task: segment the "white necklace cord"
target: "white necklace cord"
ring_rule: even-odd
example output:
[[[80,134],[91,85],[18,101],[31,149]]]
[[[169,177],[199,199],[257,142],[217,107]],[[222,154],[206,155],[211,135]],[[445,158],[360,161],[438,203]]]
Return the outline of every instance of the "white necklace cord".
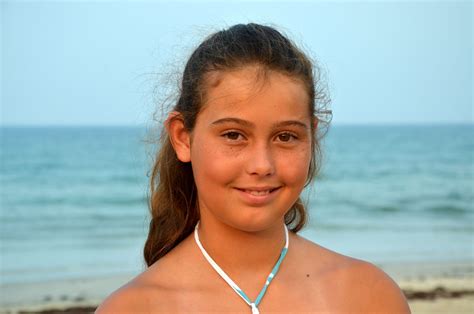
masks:
[[[272,270],[268,276],[265,284],[254,302],[253,303],[250,299],[243,291],[220,267],[210,256],[201,244],[198,233],[199,221],[197,222],[194,232],[194,237],[197,244],[203,255],[213,268],[242,299],[250,306],[253,314],[259,314],[258,306],[262,299],[270,283],[273,279],[278,271],[281,263],[285,256],[288,250],[289,242],[288,228],[284,224],[285,235],[285,245],[281,252],[280,256],[278,260]]]

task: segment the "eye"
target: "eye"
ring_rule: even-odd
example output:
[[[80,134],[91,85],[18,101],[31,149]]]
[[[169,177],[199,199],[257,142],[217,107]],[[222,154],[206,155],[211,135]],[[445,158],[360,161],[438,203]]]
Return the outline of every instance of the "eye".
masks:
[[[294,134],[287,132],[283,133],[281,133],[277,136],[280,141],[283,142],[290,142],[292,140],[298,139],[297,138]]]
[[[239,133],[234,131],[229,131],[231,132],[227,132],[223,134],[222,135],[222,136],[230,140],[235,141],[239,139],[239,136],[243,136]]]

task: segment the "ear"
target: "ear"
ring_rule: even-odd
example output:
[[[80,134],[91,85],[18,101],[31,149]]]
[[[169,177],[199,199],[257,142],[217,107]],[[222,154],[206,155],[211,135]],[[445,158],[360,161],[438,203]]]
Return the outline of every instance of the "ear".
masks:
[[[312,122],[313,130],[317,130],[318,125],[319,123],[319,119],[317,117],[313,117]]]
[[[178,159],[183,162],[191,162],[190,145],[190,134],[186,129],[184,124],[184,120],[182,116],[179,112],[173,111],[169,115],[165,122],[165,126],[169,136],[170,141],[176,153]]]

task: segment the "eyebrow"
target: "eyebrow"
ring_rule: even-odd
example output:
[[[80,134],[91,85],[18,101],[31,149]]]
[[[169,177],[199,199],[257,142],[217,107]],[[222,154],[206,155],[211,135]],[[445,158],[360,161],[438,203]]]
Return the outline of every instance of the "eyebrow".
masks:
[[[230,117],[226,118],[219,119],[211,123],[211,125],[217,125],[227,123],[235,123],[251,128],[255,128],[255,126],[253,123],[246,120],[241,119],[237,118]],[[288,120],[284,121],[281,121],[276,123],[271,126],[275,128],[286,126],[296,126],[306,129],[304,130],[308,129],[308,126],[304,123],[300,121],[296,120]]]

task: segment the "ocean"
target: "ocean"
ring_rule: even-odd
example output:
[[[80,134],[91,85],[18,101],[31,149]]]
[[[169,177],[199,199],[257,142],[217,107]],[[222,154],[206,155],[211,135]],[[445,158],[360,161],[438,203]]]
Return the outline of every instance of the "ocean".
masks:
[[[146,142],[147,130],[139,127],[1,127],[0,217],[0,284],[38,282],[139,272],[144,269],[142,251],[148,228],[147,190],[150,158],[154,148]],[[322,143],[323,155],[321,172],[302,195],[308,200],[310,220],[302,235],[321,245],[340,253],[375,263],[474,261],[474,129],[472,125],[333,125]]]

